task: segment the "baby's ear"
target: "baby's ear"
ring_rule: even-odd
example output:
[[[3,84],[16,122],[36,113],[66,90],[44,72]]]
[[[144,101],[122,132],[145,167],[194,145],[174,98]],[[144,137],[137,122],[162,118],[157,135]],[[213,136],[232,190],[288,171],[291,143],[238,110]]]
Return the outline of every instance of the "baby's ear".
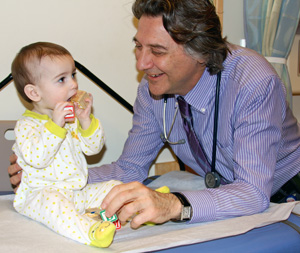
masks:
[[[24,91],[28,98],[34,102],[36,102],[40,101],[41,98],[39,94],[36,86],[32,84],[28,84],[24,87]]]

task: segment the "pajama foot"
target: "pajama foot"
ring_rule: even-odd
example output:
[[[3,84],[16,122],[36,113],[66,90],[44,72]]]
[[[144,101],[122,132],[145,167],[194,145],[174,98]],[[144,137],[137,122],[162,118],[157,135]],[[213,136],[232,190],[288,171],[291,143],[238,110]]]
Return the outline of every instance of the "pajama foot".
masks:
[[[91,241],[91,246],[99,247],[103,248],[107,247],[112,243],[114,236],[116,228],[116,227],[112,222],[106,221],[96,222],[90,229],[89,233],[89,237]]]

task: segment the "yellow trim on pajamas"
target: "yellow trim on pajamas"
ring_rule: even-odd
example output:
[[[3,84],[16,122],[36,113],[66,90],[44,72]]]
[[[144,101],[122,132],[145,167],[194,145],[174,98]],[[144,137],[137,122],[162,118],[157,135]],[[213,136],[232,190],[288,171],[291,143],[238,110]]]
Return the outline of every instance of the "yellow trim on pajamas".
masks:
[[[79,120],[78,123],[78,132],[80,132],[83,137],[90,137],[95,131],[99,126],[99,120],[97,120],[92,114],[90,115],[91,123],[88,129],[83,130],[80,124],[79,125]]]
[[[59,138],[64,139],[66,137],[67,131],[67,130],[59,126],[50,119],[49,120],[49,121],[45,123],[45,127],[53,134],[57,135]]]

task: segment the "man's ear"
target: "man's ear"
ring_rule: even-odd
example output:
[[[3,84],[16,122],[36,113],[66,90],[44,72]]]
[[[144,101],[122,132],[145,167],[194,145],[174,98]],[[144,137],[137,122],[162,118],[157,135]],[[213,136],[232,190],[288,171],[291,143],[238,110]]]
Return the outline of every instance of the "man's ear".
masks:
[[[202,66],[206,66],[206,62],[203,60],[197,60],[200,65]]]
[[[28,84],[24,87],[24,91],[28,98],[34,102],[36,102],[40,101],[41,98],[39,94],[36,86],[32,84]]]

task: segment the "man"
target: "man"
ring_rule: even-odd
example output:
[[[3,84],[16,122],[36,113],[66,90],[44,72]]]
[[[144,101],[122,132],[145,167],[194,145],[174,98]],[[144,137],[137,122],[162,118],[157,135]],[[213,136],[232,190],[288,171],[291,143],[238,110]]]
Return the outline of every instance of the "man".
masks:
[[[170,220],[188,220],[190,223],[215,220],[261,212],[268,208],[271,196],[282,201],[286,194],[278,195],[279,189],[287,182],[288,187],[294,186],[290,179],[296,177],[300,169],[300,130],[298,124],[286,102],[284,86],[274,70],[263,57],[250,50],[229,44],[221,35],[220,23],[213,5],[207,0],[136,0],[133,6],[133,12],[139,23],[135,37],[137,68],[146,74],[139,87],[134,107],[133,125],[121,156],[115,163],[97,168],[90,169],[89,183],[112,179],[118,179],[126,183],[113,188],[104,200],[102,206],[109,217],[118,211],[119,220],[123,222],[135,214],[130,225],[135,228],[148,221],[160,223]],[[202,177],[213,176],[206,181],[208,186],[216,187],[198,191],[186,191],[179,193],[159,193],[148,188],[141,183],[147,177],[148,169],[165,142],[169,142],[175,154],[186,164]],[[19,170],[16,164],[7,169],[12,176]],[[12,184],[18,184],[20,180],[18,175],[11,177]],[[218,116],[218,130],[216,139],[214,128]],[[192,116],[187,116],[183,111],[184,104]],[[211,173],[215,162],[215,171]],[[221,186],[214,185],[220,181]],[[296,185],[291,192],[295,193]]]

